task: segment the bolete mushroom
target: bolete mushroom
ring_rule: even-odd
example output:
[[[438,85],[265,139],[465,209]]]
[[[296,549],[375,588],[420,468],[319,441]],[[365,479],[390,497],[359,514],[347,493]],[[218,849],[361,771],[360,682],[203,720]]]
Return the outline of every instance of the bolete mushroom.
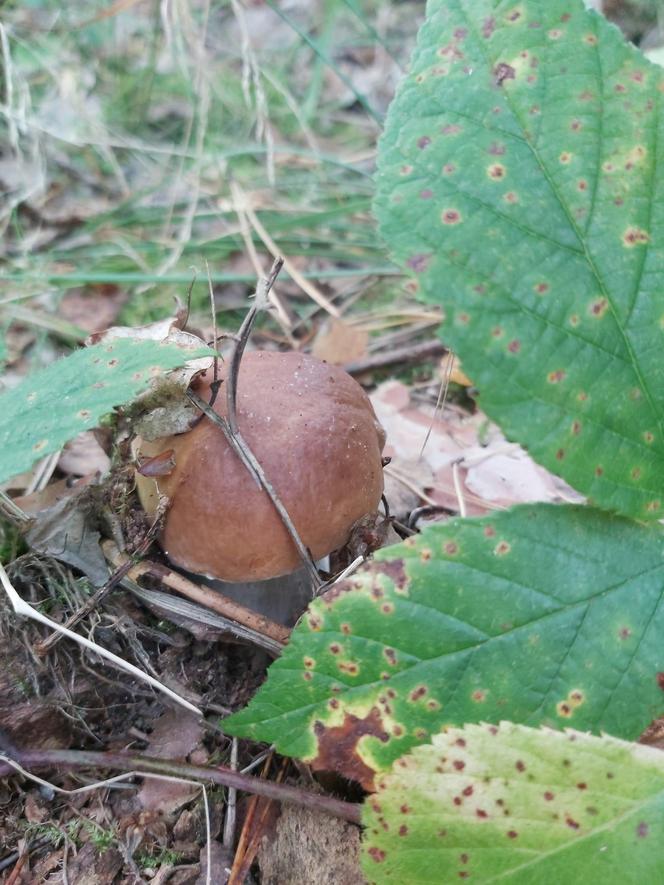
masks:
[[[366,394],[357,382],[342,369],[301,353],[247,352],[241,362],[237,390],[237,416],[239,429],[262,467],[312,557],[316,560],[345,545],[355,522],[378,508],[383,488],[381,452],[386,438]],[[187,433],[141,444],[141,455],[151,457],[172,449],[173,467],[169,474],[151,479],[139,475],[139,495],[146,511],[154,512],[158,493],[170,499],[160,541],[168,557],[175,564],[190,571],[231,582],[257,581],[293,572],[302,564],[297,550],[273,504],[230,447],[221,428],[205,418]],[[192,385],[199,396],[210,401],[211,368]],[[227,416],[224,384],[213,406],[218,414]],[[228,363],[219,365],[219,378],[225,381]]]

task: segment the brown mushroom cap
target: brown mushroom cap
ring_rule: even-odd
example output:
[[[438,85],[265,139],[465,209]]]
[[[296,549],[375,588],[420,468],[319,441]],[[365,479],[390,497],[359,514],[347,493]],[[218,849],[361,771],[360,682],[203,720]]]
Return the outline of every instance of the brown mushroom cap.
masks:
[[[368,398],[358,383],[340,368],[298,353],[250,352],[243,356],[239,374],[237,408],[239,428],[288,512],[305,545],[316,560],[344,545],[355,522],[378,507],[383,488],[381,453],[385,437]],[[189,570],[228,581],[260,580],[292,572],[301,564],[297,551],[266,493],[257,484],[230,448],[221,429],[205,418],[190,432],[141,446],[141,454],[152,455],[172,448],[176,465],[169,475],[157,478],[158,490],[171,500],[160,542],[171,561]],[[197,394],[209,401],[212,369],[196,382]],[[225,387],[223,383],[214,407],[220,415],[226,415]],[[141,477],[141,498],[145,505],[145,477]],[[220,365],[220,378],[225,379],[228,363]]]

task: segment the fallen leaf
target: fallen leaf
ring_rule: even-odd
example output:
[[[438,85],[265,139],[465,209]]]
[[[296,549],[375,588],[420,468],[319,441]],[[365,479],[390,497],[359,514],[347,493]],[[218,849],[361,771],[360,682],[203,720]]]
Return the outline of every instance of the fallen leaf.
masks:
[[[123,305],[127,299],[127,293],[116,285],[110,284],[96,284],[82,289],[72,289],[65,293],[59,305],[59,315],[84,330],[91,333],[102,331],[108,328],[116,319]]]
[[[157,721],[151,735],[147,752],[153,757],[174,760],[186,759],[199,743],[204,732],[196,717],[184,710],[172,709],[165,712]],[[158,811],[164,814],[169,814],[180,808],[201,792],[200,788],[190,783],[178,781],[162,781],[152,778],[145,780],[138,794],[138,800],[145,811]]]
[[[319,359],[335,365],[342,365],[357,360],[366,356],[369,337],[368,332],[349,325],[341,319],[330,318],[324,325],[314,341],[312,349],[313,355]]]
[[[58,461],[58,468],[64,473],[79,476],[87,476],[93,474],[105,474],[110,468],[110,459],[99,444],[94,431],[85,431],[66,444]]]

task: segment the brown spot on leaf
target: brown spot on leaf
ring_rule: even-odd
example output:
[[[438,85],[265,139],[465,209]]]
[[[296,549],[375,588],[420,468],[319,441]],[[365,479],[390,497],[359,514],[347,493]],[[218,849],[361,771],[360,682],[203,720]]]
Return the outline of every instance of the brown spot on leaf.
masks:
[[[549,383],[554,384],[559,383],[565,379],[566,373],[563,369],[559,369],[548,374],[547,379]]]
[[[608,299],[604,298],[600,298],[592,302],[590,306],[590,312],[593,316],[598,317],[603,316],[606,312],[608,308]]]
[[[384,860],[386,855],[385,851],[382,850],[376,846],[371,846],[368,850],[369,856],[377,863],[382,863]]]
[[[431,255],[429,254],[416,254],[407,259],[406,264],[410,269],[417,273],[422,273],[426,271],[430,263]]]
[[[396,558],[388,561],[374,562],[372,565],[372,571],[374,575],[384,575],[388,577],[398,591],[404,591],[410,586],[410,580],[406,573],[404,559]]]
[[[649,831],[649,827],[646,822],[642,821],[637,825],[636,830],[636,834],[638,838],[644,838],[648,836]]]
[[[451,209],[446,209],[442,212],[441,217],[443,224],[448,225],[455,225],[461,222],[461,216],[457,209]]]
[[[622,239],[626,247],[631,248],[648,243],[650,239],[648,232],[642,229],[634,227],[629,227],[624,233]]]
[[[427,147],[427,146],[431,144],[431,138],[428,136],[422,136],[417,140],[417,145],[419,149],[423,149]]]
[[[580,824],[568,815],[565,819],[566,825],[572,829],[577,830],[580,828]]]
[[[459,550],[458,544],[452,541],[448,541],[444,546],[444,552],[448,555],[452,556],[457,554]]]
[[[544,799],[547,801],[552,801],[555,797],[554,793],[550,791],[546,791],[543,795],[544,795]]]
[[[494,550],[495,555],[499,556],[503,556],[509,553],[511,549],[511,545],[507,542],[503,540],[498,543]]]
[[[501,164],[496,163],[488,167],[487,172],[488,176],[493,180],[501,180],[505,178],[506,172],[506,168]]]
[[[496,65],[493,72],[494,76],[494,82],[496,86],[501,87],[506,80],[516,80],[516,71],[511,65],[501,62]]]
[[[664,672],[658,672],[656,676],[657,682],[659,687],[663,692],[664,690]]]
[[[471,695],[472,700],[479,703],[486,701],[486,691],[479,689],[474,691]]]
[[[521,344],[519,340],[516,339],[511,341],[508,345],[508,351],[512,353],[518,353],[521,348]]]
[[[508,838],[513,839],[517,838],[518,834],[516,830],[511,830],[506,833],[506,834]]]
[[[331,727],[319,720],[314,723],[314,733],[317,739],[318,749],[316,757],[308,762],[313,769],[337,772],[359,782],[366,790],[373,791],[375,772],[363,761],[358,752],[358,744],[363,737],[371,736],[384,743],[389,740],[389,735],[384,729],[379,710],[374,706],[364,720],[346,711],[342,725]]]

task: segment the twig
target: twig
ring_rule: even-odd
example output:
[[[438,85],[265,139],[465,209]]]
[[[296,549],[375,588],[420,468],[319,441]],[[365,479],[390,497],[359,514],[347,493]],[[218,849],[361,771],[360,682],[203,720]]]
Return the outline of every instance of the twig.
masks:
[[[132,563],[125,554],[120,553],[112,542],[107,540],[101,544],[107,558],[116,566],[124,564],[128,561],[129,566],[125,576],[134,581],[145,575],[156,579],[169,588],[194,601],[256,632],[268,637],[281,645],[286,643],[290,635],[289,629],[278,624],[216,591],[210,591],[198,585],[176,572],[158,563],[150,561],[143,561],[139,563]]]
[[[250,793],[320,811],[353,823],[360,823],[360,805],[317,794],[288,785],[278,784],[236,772],[224,766],[206,767],[139,755],[133,755],[116,752],[106,752],[67,750],[31,750],[20,751],[16,758],[11,758],[5,754],[0,754],[0,778],[14,774],[18,766],[23,770],[57,768],[68,770],[77,770],[91,767],[129,772],[142,776],[150,774],[212,783]]]
[[[467,516],[467,511],[460,478],[459,473],[459,466],[464,460],[463,456],[452,461],[452,468],[453,482],[458,504],[459,515],[463,518]]]
[[[397,364],[412,364],[445,355],[449,351],[439,340],[423,342],[419,344],[395,348],[385,352],[373,354],[365,358],[344,364],[344,368],[350,375],[359,375],[369,371],[387,367]]]
[[[339,309],[322,294],[319,289],[305,278],[288,259],[284,259],[284,267],[294,282],[314,301],[331,315],[338,318],[341,316]],[[280,250],[256,215],[248,200],[244,201],[243,208],[251,225],[267,249],[276,259],[280,255]]]
[[[227,421],[211,409],[206,402],[189,389],[185,392],[190,401],[200,409],[210,420],[221,428],[230,446],[260,487],[266,492],[290,535],[315,587],[319,586],[321,579],[309,552],[303,543],[288,513],[265,474],[260,464],[239,431],[233,434]]]
[[[223,846],[230,852],[235,840],[236,814],[237,790],[231,787],[228,791],[222,841]],[[238,743],[237,738],[233,738],[231,747],[230,766],[233,771],[237,771],[238,765]]]
[[[8,597],[14,611],[17,615],[27,617],[59,632],[138,679],[147,683],[157,690],[163,693],[179,704],[202,717],[202,711],[153,677],[109,651],[88,639],[70,630],[47,617],[23,600],[12,585],[4,568],[0,562],[0,581]]]
[[[114,588],[120,584],[132,566],[132,560],[128,558],[117,569],[101,587],[75,612],[65,621],[64,626],[70,630],[85,617],[98,607]],[[148,530],[143,540],[135,552],[134,556],[139,556],[146,552],[152,543],[161,522],[161,514],[158,514],[152,525]],[[61,640],[61,634],[55,633],[34,645],[34,650],[40,657],[46,654]]]
[[[419,459],[422,459],[426,446],[429,440],[438,415],[443,413],[448,395],[450,379],[454,361],[454,353],[450,350],[447,355],[442,379],[433,415],[432,415],[430,424],[422,444],[419,455]]]
[[[168,619],[174,620],[173,615],[204,626],[214,628],[227,633],[242,641],[250,643],[264,649],[274,656],[280,656],[284,643],[271,638],[256,630],[251,629],[213,611],[206,607],[200,606],[172,594],[159,591],[143,589],[136,581],[124,578],[122,586],[148,605],[156,609]],[[223,708],[216,709],[217,705],[207,703],[205,708],[228,716],[230,710]]]
[[[14,502],[12,498],[3,491],[0,491],[0,514],[5,516],[12,522],[20,527],[25,528],[31,521],[30,517]]]
[[[240,364],[256,318],[259,312],[265,308],[271,290],[284,264],[284,257],[277,257],[273,263],[268,277],[260,280],[256,290],[254,303],[245,317],[237,334],[237,342],[231,357],[226,389],[227,399],[228,424],[232,433],[237,436],[239,432],[236,410],[237,387]]]
[[[256,248],[254,244],[245,211],[244,212],[242,195],[236,182],[231,178],[230,186],[234,209],[238,218],[241,234],[245,248],[256,274],[259,279],[264,275]],[[284,331],[291,343],[295,343],[292,333],[294,322],[289,313],[288,309],[274,289],[271,289],[269,293],[270,302],[276,309],[278,319]]]
[[[238,425],[236,404],[239,370],[242,357],[258,312],[264,307],[271,289],[284,263],[284,258],[277,258],[274,263],[267,278],[260,281],[257,287],[254,303],[248,312],[240,328],[230,361],[226,383],[227,415],[226,419],[219,415],[202,399],[189,388],[185,394],[210,420],[221,428],[230,446],[257,483],[267,494],[286,528],[315,587],[320,586],[321,580],[309,551],[303,543],[287,511],[248,444],[242,435]]]
[[[206,880],[206,885],[212,885],[210,876],[211,856],[211,826],[208,797],[206,787],[198,781],[174,776],[138,771],[132,771],[77,788],[67,789],[58,786],[35,775],[28,771],[20,764],[8,756],[0,754],[0,759],[4,761],[16,771],[28,779],[37,783],[55,793],[71,796],[88,792],[122,782],[134,777],[140,777],[162,781],[189,784],[200,788],[202,792],[206,824],[207,871]],[[77,812],[76,813],[85,820],[84,816]]]

